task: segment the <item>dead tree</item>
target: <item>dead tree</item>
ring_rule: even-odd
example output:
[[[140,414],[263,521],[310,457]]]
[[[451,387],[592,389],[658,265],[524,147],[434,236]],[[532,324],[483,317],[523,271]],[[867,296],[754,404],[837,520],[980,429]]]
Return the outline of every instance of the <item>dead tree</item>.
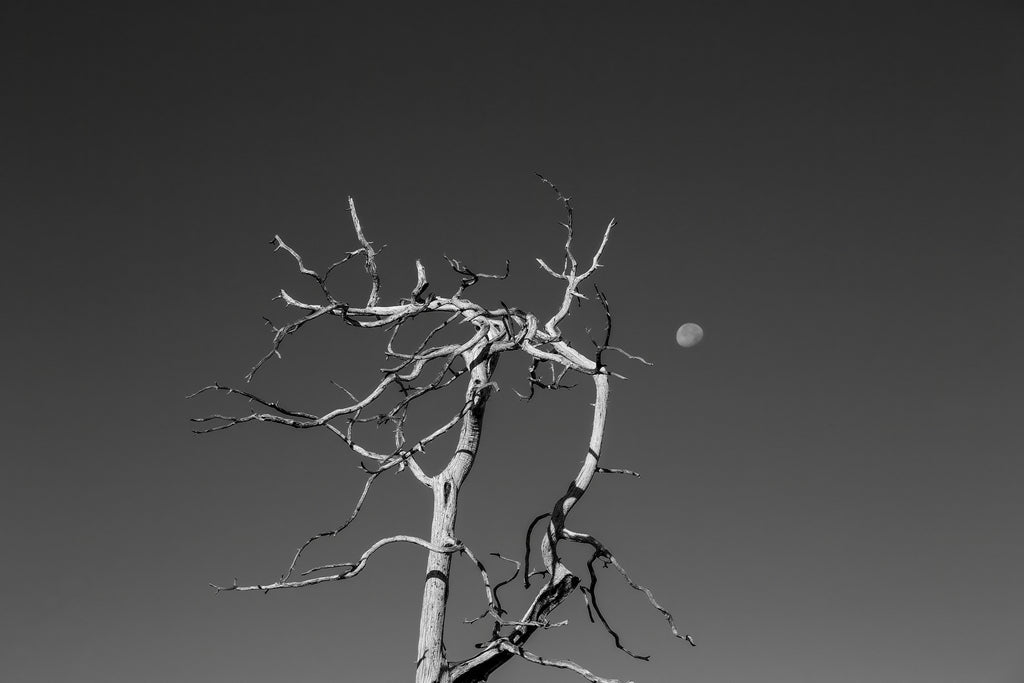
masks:
[[[505,275],[479,274],[455,259],[447,259],[461,282],[451,297],[429,293],[425,268],[416,261],[417,281],[409,296],[392,305],[381,304],[376,250],[365,235],[350,197],[349,209],[359,246],[321,273],[306,266],[300,255],[276,235],[272,244],[293,258],[300,272],[315,281],[324,299],[317,303],[302,302],[282,290],[279,299],[300,313],[294,322],[275,328],[271,348],[245,376],[248,382],[292,334],[317,319],[338,318],[355,328],[383,328],[392,331],[385,352],[392,363],[375,387],[361,399],[350,393],[351,403],[320,415],[288,408],[243,389],[214,384],[195,393],[218,392],[239,396],[258,408],[245,415],[211,415],[193,420],[202,424],[195,432],[206,433],[257,421],[296,428],[329,430],[359,457],[366,481],[349,519],[340,528],[316,534],[300,546],[280,579],[264,584],[215,586],[216,591],[268,591],[303,587],[354,578],[364,570],[371,555],[386,545],[402,542],[422,546],[428,554],[415,665],[416,683],[470,683],[486,681],[491,673],[515,657],[541,665],[570,670],[595,683],[618,683],[597,675],[573,661],[543,658],[525,649],[534,632],[565,624],[551,621],[551,614],[579,588],[593,622],[596,616],[620,650],[637,659],[648,659],[626,647],[601,610],[596,589],[598,565],[614,568],[632,588],[644,594],[649,603],[665,617],[674,635],[693,644],[692,638],[677,631],[672,615],[658,603],[650,590],[634,581],[604,543],[592,534],[571,529],[567,523],[574,506],[585,496],[595,475],[605,473],[638,476],[634,471],[599,466],[611,378],[624,378],[609,368],[605,358],[610,350],[642,363],[650,363],[611,344],[612,320],[607,298],[596,286],[592,289],[605,314],[604,341],[593,341],[594,357],[589,357],[566,341],[559,327],[576,302],[588,299],[579,289],[595,273],[615,222],[609,222],[590,264],[581,266],[573,252],[573,211],[571,200],[543,177],[565,210],[563,267],[557,271],[538,258],[540,268],[565,284],[557,310],[544,322],[533,313],[505,305],[489,311],[469,298],[466,292],[483,278],[504,279]],[[567,388],[562,380],[568,372],[590,377],[595,391],[593,419],[585,460],[563,495],[527,526],[524,563],[491,553],[516,566],[512,577],[493,586],[480,556],[459,540],[456,530],[457,499],[476,459],[487,400],[498,388],[493,379],[498,360],[505,352],[522,352],[530,357],[527,400],[537,391]],[[434,494],[430,540],[407,535],[382,537],[354,561],[313,567],[295,577],[302,553],[317,540],[339,534],[356,518],[372,484],[384,471],[408,471]],[[448,661],[443,641],[450,568],[454,554],[465,555],[479,571],[488,606],[480,618],[493,620],[490,639],[477,645],[479,652],[465,661]],[[410,443],[403,430],[410,407],[424,395],[447,388],[468,374],[464,402],[458,411],[431,432]],[[328,286],[328,277],[337,266],[361,256],[371,284],[365,305],[353,305],[337,298]],[[525,613],[517,619],[508,618],[497,592],[521,573],[526,590],[537,575],[544,580]],[[459,427],[456,451],[441,471],[429,475],[416,460],[436,439]],[[394,426],[394,449],[378,453],[355,440],[354,427],[369,422]],[[441,321],[410,351],[395,350],[395,341],[402,326],[418,316],[439,315]],[[593,552],[586,564],[586,580],[569,568],[558,555],[561,542],[588,545]],[[441,331],[456,323],[468,323],[474,331],[462,343],[431,344]],[[530,571],[531,537],[540,522],[547,522],[538,546],[543,569]],[[373,409],[391,386],[400,390],[401,398],[384,409]]]

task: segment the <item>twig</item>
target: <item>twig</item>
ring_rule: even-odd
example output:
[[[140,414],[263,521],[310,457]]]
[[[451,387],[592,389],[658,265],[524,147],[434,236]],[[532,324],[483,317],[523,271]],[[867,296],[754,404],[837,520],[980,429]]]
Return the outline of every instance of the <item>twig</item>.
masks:
[[[360,511],[369,491],[370,487],[380,473],[371,473],[367,478],[362,490],[361,494],[353,510],[348,519],[337,528],[333,530],[321,532],[311,537],[298,548],[288,568],[279,581],[285,582],[290,578],[301,555],[307,547],[319,539],[336,536],[354,521]]]

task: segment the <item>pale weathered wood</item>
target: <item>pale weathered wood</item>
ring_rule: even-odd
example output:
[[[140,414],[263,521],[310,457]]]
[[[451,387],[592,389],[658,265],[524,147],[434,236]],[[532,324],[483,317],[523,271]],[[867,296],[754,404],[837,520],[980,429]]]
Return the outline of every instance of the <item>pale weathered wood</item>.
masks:
[[[658,603],[650,590],[634,581],[607,547],[595,535],[567,528],[569,516],[599,473],[637,474],[630,470],[600,466],[608,413],[611,378],[625,378],[606,367],[602,352],[614,350],[633,360],[646,361],[610,344],[612,318],[606,296],[594,287],[607,319],[603,343],[595,342],[595,357],[588,357],[564,339],[559,325],[570,313],[573,303],[588,299],[579,287],[596,272],[615,220],[609,222],[589,266],[582,270],[572,250],[574,225],[571,201],[546,179],[566,211],[564,259],[560,273],[538,258],[542,269],[565,284],[557,309],[542,325],[537,315],[503,304],[499,309],[487,309],[467,297],[466,292],[483,279],[504,279],[510,273],[507,261],[504,275],[479,274],[457,259],[447,259],[461,282],[450,297],[427,291],[429,284],[423,263],[416,261],[416,283],[409,296],[392,305],[380,305],[380,279],[375,258],[379,253],[367,239],[350,198],[349,207],[359,246],[321,273],[307,266],[299,254],[275,235],[274,246],[294,258],[301,274],[316,280],[325,301],[307,304],[282,290],[279,298],[301,317],[274,330],[271,348],[245,376],[249,381],[268,360],[280,356],[283,342],[309,324],[336,318],[355,328],[387,328],[392,332],[385,354],[395,365],[383,368],[381,380],[361,398],[345,390],[352,402],[319,414],[291,409],[246,390],[214,383],[193,394],[221,393],[243,397],[260,409],[243,415],[211,415],[197,419],[200,434],[248,423],[276,424],[301,429],[326,428],[357,456],[367,478],[358,502],[346,522],[308,538],[295,552],[290,565],[277,581],[244,585],[214,586],[219,591],[263,591],[310,586],[357,577],[376,550],[396,542],[414,543],[427,551],[415,669],[415,683],[481,683],[514,657],[539,665],[571,671],[594,683],[615,683],[570,660],[547,659],[523,648],[536,631],[564,624],[550,622],[551,614],[580,589],[592,618],[596,615],[619,649],[635,658],[647,659],[626,648],[598,605],[596,561],[612,567],[667,619],[674,635],[693,644],[692,638],[677,631],[672,615]],[[493,589],[480,557],[458,539],[456,528],[459,495],[479,453],[486,404],[497,385],[492,381],[500,355],[519,351],[530,357],[528,401],[536,390],[561,390],[573,387],[561,381],[567,371],[593,379],[593,421],[582,464],[562,495],[528,527],[526,566],[514,561],[529,589],[531,576],[545,576],[521,619],[506,618],[497,597],[497,588],[512,581],[507,579]],[[302,579],[291,579],[306,548],[321,539],[338,535],[356,518],[375,478],[386,470],[408,471],[433,494],[430,540],[404,534],[379,539],[354,562],[327,564],[301,572]],[[479,653],[463,662],[448,661],[444,641],[452,562],[458,554],[466,554],[480,573],[493,626],[490,639],[478,645]],[[463,406],[449,419],[418,439],[408,440],[405,431],[406,414],[415,400],[468,378]],[[331,270],[362,253],[371,289],[365,306],[351,306],[334,296],[327,283]],[[416,459],[456,426],[461,429],[455,450],[441,470],[431,476]],[[405,321],[440,313],[445,318],[409,352],[395,350],[395,343]],[[377,452],[357,442],[354,429],[367,421],[394,427],[395,447],[391,452]],[[561,560],[558,547],[562,541],[589,545],[594,554],[586,566],[589,584]],[[430,346],[436,334],[457,322],[473,329],[462,342]],[[541,570],[530,568],[531,529],[545,518],[548,522],[539,543]],[[401,396],[376,416],[367,414],[397,390]],[[551,381],[541,380],[543,366],[551,366]]]
[[[487,358],[485,350],[491,339],[485,339],[466,354],[467,366],[472,366],[471,379],[466,392],[466,402],[472,406],[464,417],[455,453],[446,468],[432,479],[433,503],[431,542],[436,546],[459,545],[455,535],[458,494],[472,467],[479,447],[485,406],[491,390],[490,380],[497,363],[497,356]],[[452,557],[450,553],[431,552],[428,556],[424,587],[417,652],[416,683],[446,683],[450,680],[443,638]]]

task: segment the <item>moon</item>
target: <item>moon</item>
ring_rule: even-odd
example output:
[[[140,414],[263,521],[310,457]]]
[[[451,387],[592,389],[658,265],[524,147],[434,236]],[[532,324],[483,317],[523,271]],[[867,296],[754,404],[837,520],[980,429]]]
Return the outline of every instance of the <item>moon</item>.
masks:
[[[691,348],[700,343],[703,338],[704,332],[701,326],[695,323],[689,322],[680,326],[676,333],[676,341],[679,346],[685,348]]]

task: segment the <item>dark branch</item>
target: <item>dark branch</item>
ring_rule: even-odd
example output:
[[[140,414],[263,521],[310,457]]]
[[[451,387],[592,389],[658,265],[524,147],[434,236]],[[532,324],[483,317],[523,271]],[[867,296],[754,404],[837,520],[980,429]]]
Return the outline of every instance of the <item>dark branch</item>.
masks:
[[[526,534],[524,564],[526,571],[524,575],[524,587],[530,589],[530,579],[532,575],[530,571],[531,537],[534,528],[538,522],[551,516],[549,512],[537,516],[529,525]]]

